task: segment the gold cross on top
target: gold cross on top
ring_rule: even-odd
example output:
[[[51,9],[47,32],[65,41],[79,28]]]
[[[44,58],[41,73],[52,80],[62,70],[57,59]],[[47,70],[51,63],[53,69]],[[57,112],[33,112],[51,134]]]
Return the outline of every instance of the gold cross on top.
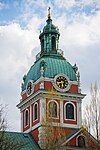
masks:
[[[48,7],[48,18],[51,18],[50,9],[52,8]]]

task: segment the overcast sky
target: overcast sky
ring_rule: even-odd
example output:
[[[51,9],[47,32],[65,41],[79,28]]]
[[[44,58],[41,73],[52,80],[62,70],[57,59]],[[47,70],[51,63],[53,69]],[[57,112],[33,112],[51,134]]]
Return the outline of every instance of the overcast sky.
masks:
[[[89,96],[90,84],[96,81],[100,86],[100,0],[50,0],[52,1],[44,0],[0,0],[0,103],[8,104],[7,114],[9,127],[7,130],[20,131],[20,113],[16,106],[19,102],[21,97],[20,95],[21,89],[21,84],[23,76],[27,73],[31,65],[34,63],[36,54],[40,51],[40,44],[39,37],[40,31],[46,23],[47,15],[47,10],[48,6],[51,6],[51,15],[53,20],[53,24],[59,27],[60,35],[60,39],[59,48],[64,51],[64,55],[69,62],[73,65],[76,63],[79,68],[80,73],[81,77],[81,84],[82,92],[87,94],[87,97],[83,101],[83,107],[89,100]]]

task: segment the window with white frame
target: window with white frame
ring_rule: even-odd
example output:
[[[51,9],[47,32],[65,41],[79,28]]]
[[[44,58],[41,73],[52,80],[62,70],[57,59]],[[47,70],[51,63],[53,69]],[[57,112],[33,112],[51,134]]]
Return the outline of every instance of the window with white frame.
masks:
[[[38,119],[38,105],[37,101],[34,105],[34,111],[33,116],[34,114],[34,120],[33,118],[34,121]]]
[[[85,137],[81,135],[77,138],[77,145],[78,147],[82,147],[82,148],[86,146],[85,139]]]
[[[68,101],[65,105],[64,110],[65,108],[65,115],[64,113],[65,119],[67,119],[75,120],[75,105],[73,103],[69,102]]]
[[[28,126],[29,120],[29,110],[27,108],[24,113],[24,123],[25,127]]]
[[[57,118],[58,116],[58,103],[57,102],[52,100],[53,101],[49,101],[48,106],[48,111],[49,117]]]

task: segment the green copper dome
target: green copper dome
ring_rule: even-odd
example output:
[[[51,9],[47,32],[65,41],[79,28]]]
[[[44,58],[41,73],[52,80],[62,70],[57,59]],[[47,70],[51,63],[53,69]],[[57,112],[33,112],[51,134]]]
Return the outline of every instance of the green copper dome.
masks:
[[[46,24],[48,25],[44,26],[43,31],[40,35],[39,37],[41,40],[41,38],[45,33],[45,35],[48,34],[53,33],[51,34],[55,33],[53,34],[58,34],[60,36],[59,30],[57,26],[56,28],[56,26],[52,24],[52,20],[50,19],[49,18],[46,22],[48,23]]]
[[[77,81],[76,72],[76,66],[72,67],[70,63],[63,57],[63,55],[62,51],[58,49],[59,37],[60,36],[58,28],[54,25],[53,26],[51,16],[50,11],[50,7],[48,10],[48,18],[46,22],[47,22],[46,26],[44,26],[43,31],[40,35],[39,37],[41,45],[41,52],[38,54],[41,54],[36,56],[38,56],[35,63],[33,65],[30,69],[27,75],[23,77],[24,83],[22,87],[22,91],[26,89],[26,86],[29,80],[33,80],[34,82],[38,80],[41,76],[41,68],[42,66],[44,70],[43,75],[43,76],[49,78],[53,78],[58,74],[64,74],[72,81]]]
[[[58,57],[48,56],[47,57],[43,57],[39,59],[39,60],[34,63],[34,64],[30,69],[27,75],[24,80],[25,80],[24,84],[22,88],[22,90],[25,90],[26,88],[27,82],[30,80],[34,80],[34,82],[38,80],[41,76],[41,74],[40,69],[42,64],[44,64],[44,75],[43,75],[44,77],[53,78],[58,74],[62,73],[66,75],[71,81],[77,81],[76,74],[71,64],[62,57]]]

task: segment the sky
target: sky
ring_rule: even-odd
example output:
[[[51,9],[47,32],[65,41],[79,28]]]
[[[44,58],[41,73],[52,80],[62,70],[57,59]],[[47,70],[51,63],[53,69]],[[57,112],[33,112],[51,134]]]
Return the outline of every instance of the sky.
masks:
[[[0,0],[0,103],[7,105],[6,113],[7,111],[8,130],[13,131],[20,131],[20,112],[16,106],[20,101],[21,97],[20,92],[21,94],[21,85],[23,76],[27,73],[33,63],[34,63],[36,54],[40,52],[40,45],[39,36],[40,32],[46,24],[47,16],[47,10],[49,5],[51,8],[51,14],[54,25],[58,26],[60,33],[59,49],[61,49],[64,51],[64,55],[69,62],[73,65],[76,63],[80,72],[81,85],[82,93],[88,94],[83,100],[82,106],[85,108],[85,105],[89,103],[90,97],[90,88],[91,82],[93,85],[96,81],[99,88],[100,82],[100,0]]]

